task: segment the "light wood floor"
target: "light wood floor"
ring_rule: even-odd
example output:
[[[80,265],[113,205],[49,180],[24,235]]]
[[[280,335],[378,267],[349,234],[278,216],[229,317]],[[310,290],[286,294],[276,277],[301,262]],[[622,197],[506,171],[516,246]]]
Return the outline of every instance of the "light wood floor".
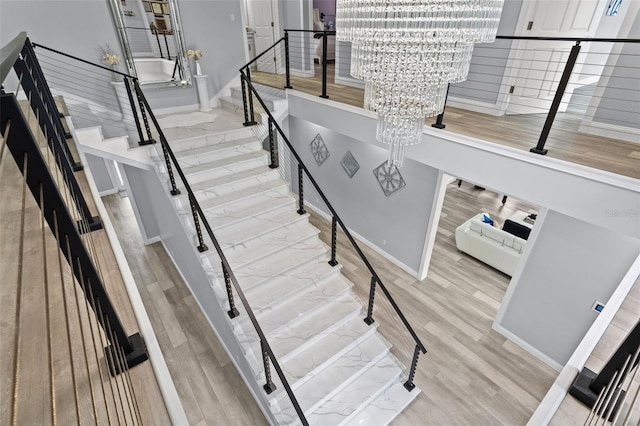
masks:
[[[535,207],[510,199],[502,206],[499,195],[488,191],[480,191],[464,182],[460,189],[454,184],[448,189],[429,278],[422,282],[417,281],[371,250],[364,250],[429,351],[419,362],[415,383],[424,391],[394,423],[400,425],[487,425],[491,424],[524,425],[555,378],[556,372],[492,330],[491,325],[509,281],[509,277],[456,250],[452,235],[455,227],[479,211],[487,211],[501,222],[517,209],[535,211]],[[216,419],[225,418],[236,424],[262,424],[264,419],[176,272],[161,245],[143,246],[127,199],[112,194],[104,199],[131,265],[163,350],[167,352],[167,364],[177,380],[178,389],[192,424],[214,424]],[[341,236],[337,254],[346,274],[356,285],[356,290],[365,305],[367,299],[369,278]],[[374,315],[382,333],[396,343],[407,343],[395,321],[385,321],[384,316],[390,316],[382,295],[378,293]],[[326,241],[329,224],[314,215],[311,222],[322,230],[322,236]],[[409,360],[414,346],[396,346],[402,360]]]
[[[267,425],[267,421],[216,336],[160,242],[145,247],[128,198],[121,198],[118,194],[102,197],[118,235],[150,319],[188,418],[190,425]]]
[[[107,369],[103,349],[106,343],[85,303],[85,298],[77,283],[72,282],[70,268],[63,256],[59,262],[57,243],[48,225],[41,226],[39,209],[27,187],[24,215],[24,238],[21,237],[22,193],[22,176],[9,152],[5,151],[0,166],[0,181],[2,185],[2,201],[0,205],[0,308],[1,315],[0,332],[0,424],[48,424],[55,420],[58,424],[137,423],[131,414],[133,402],[126,374],[112,380]],[[137,333],[138,327],[109,241],[104,229],[83,235],[85,246],[95,246],[95,255],[108,293],[128,334]],[[148,361],[130,370],[130,377],[143,423],[152,424],[167,423],[168,416],[150,363]],[[76,176],[92,212],[97,212],[83,172],[77,172]],[[11,419],[14,383],[13,366],[17,352],[19,363],[17,373],[18,387],[17,410]],[[22,290],[20,316],[16,319],[17,290],[20,282]],[[68,339],[65,311],[69,316],[70,344]],[[47,306],[49,310],[50,328],[45,323]],[[19,327],[19,345],[13,344]],[[74,388],[78,395],[77,410],[74,395]],[[48,288],[49,298],[44,297]],[[26,113],[32,121],[34,116]],[[55,406],[55,417],[51,416]]]
[[[574,115],[558,113],[545,147],[549,151],[547,156],[635,178],[640,178],[640,144],[627,142],[609,138],[594,136],[578,132],[579,118]],[[547,114],[515,115],[499,117],[447,106],[445,113],[444,123],[447,127],[441,131],[465,135],[527,151],[536,145]],[[362,107],[364,96],[363,89],[332,83],[335,64],[328,64],[328,73],[327,94],[331,100]],[[320,95],[321,91],[321,69],[316,65],[316,76],[311,78],[291,76],[291,88],[307,93]],[[285,87],[285,79],[283,75],[256,72],[252,72],[252,81],[279,88]],[[435,122],[435,118],[428,118],[425,123],[429,125]]]

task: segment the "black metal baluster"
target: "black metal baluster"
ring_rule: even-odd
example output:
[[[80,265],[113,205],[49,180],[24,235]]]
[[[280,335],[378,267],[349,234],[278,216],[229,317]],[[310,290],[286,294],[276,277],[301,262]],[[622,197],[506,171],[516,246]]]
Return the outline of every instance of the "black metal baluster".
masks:
[[[322,98],[330,98],[327,94],[327,38],[327,34],[326,29],[323,34],[323,43],[322,50],[323,54],[322,61],[322,94],[319,96]]]
[[[171,60],[171,57],[168,43],[167,36],[166,32],[163,32],[165,44],[167,51],[167,59],[170,60]]]
[[[337,227],[337,219],[335,215],[332,218],[332,231],[331,254],[331,259],[328,263],[332,266],[336,266],[338,263],[336,259]]]
[[[254,114],[253,93],[253,92],[251,88],[251,72],[249,67],[247,67],[246,70],[246,74],[248,94],[248,99],[249,111],[250,121],[251,125],[257,124],[256,123]]]
[[[446,126],[443,122],[444,115],[446,106],[446,100],[448,99],[448,95],[450,87],[450,84],[447,84],[447,88],[445,98],[445,103],[442,112],[437,116],[436,121],[436,122],[431,125],[432,127],[440,129],[444,129]]]
[[[530,149],[531,152],[543,155],[546,155],[548,151],[544,147],[563,96],[581,47],[579,40],[572,48],[566,64],[548,114],[536,147]]]
[[[290,84],[290,58],[289,53],[290,55],[289,48],[289,35],[288,31],[285,30],[284,38],[285,50],[285,65],[286,79],[286,83],[285,88],[287,89],[291,89],[292,87]]]
[[[171,186],[170,194],[174,196],[179,194],[182,192],[177,188],[169,155],[164,143],[161,143],[163,154],[169,177]]]
[[[372,317],[374,303],[375,291],[376,282],[377,282],[376,278],[372,276],[371,278],[370,291],[368,305],[367,316],[364,320],[365,323],[369,325],[373,324],[375,321]]]
[[[230,308],[228,314],[230,318],[234,318],[238,316],[239,312],[235,306],[229,273],[223,262],[222,264],[223,274]]]
[[[247,88],[246,79],[245,75],[241,72],[241,89],[242,93],[243,111],[245,120],[243,124],[245,126],[247,126],[252,125],[249,120],[248,110],[247,95]]]
[[[189,194],[189,200],[197,235],[199,245],[197,247],[198,251],[202,253],[203,252],[208,250],[208,246],[204,242],[200,224],[198,216],[198,213],[196,209],[196,203],[194,198],[192,194]]]
[[[276,160],[275,143],[275,137],[273,131],[273,119],[269,115],[268,122],[268,135],[269,139],[270,159],[270,163],[269,167],[273,169],[278,167],[278,164]]]
[[[159,35],[154,25],[154,27],[153,32],[156,37],[157,42],[159,49],[161,58],[164,58],[162,47],[160,40]]]
[[[144,138],[141,126],[140,126],[137,109],[134,100],[131,88],[130,86],[129,77],[125,77],[124,80],[125,86],[129,100],[134,120],[138,134],[139,138],[138,145],[143,145]]]
[[[144,140],[139,143],[141,145],[146,145],[156,143],[155,139],[153,139],[150,126],[147,117],[145,110],[144,103],[141,96],[142,93],[137,78],[134,82],[134,86],[140,110],[141,115],[148,139]]]
[[[264,342],[261,339],[261,349],[263,360],[264,367],[265,371],[265,378],[266,382],[263,387],[267,394],[271,394],[276,388],[276,387],[272,380],[270,369],[268,354],[266,350]]]
[[[415,388],[415,384],[413,382],[416,368],[420,351],[419,345],[415,345],[414,353],[409,373],[407,381],[405,382],[403,386],[409,391],[411,391]]]
[[[296,212],[301,215],[306,214],[306,212],[304,208],[303,185],[303,166],[299,162],[298,167],[298,186],[299,204],[299,208]]]

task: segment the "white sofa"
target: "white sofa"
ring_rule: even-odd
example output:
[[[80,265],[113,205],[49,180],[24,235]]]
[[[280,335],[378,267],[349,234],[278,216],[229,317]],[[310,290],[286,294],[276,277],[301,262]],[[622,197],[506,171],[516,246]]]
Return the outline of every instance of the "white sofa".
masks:
[[[526,240],[515,236],[509,233],[482,221],[483,215],[488,213],[480,213],[458,227],[455,233],[455,237],[457,249],[468,254],[506,274],[512,276],[520,259]]]

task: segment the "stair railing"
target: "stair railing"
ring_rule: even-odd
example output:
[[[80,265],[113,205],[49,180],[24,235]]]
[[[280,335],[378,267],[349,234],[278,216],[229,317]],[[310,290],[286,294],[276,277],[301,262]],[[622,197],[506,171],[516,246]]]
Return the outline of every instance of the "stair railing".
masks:
[[[261,116],[267,119],[270,157],[270,167],[275,168],[279,167],[277,147],[274,141],[276,134],[288,148],[297,164],[298,192],[299,203],[298,214],[305,214],[303,181],[305,174],[329,210],[332,216],[331,229],[331,258],[328,263],[332,266],[339,265],[336,258],[337,242],[337,225],[339,224],[347,238],[370,273],[371,277],[367,314],[364,320],[369,326],[375,322],[373,315],[376,287],[380,288],[415,344],[406,382],[403,386],[410,392],[415,386],[413,382],[420,353],[426,354],[427,350],[419,338],[376,271],[314,178],[300,157],[258,93],[251,81],[249,70],[250,63],[241,68],[240,72],[244,104],[245,118],[249,117],[251,122],[244,125],[255,124],[254,111],[252,107],[252,99],[255,97],[261,107]],[[272,46],[273,47],[287,38],[285,37]]]
[[[270,360],[302,424],[308,425],[306,418],[262,329],[216,237],[209,222],[192,189],[184,173],[144,95],[137,80],[134,80],[134,90],[146,109],[158,135],[170,181],[170,193],[175,196],[181,193],[177,186],[173,168],[174,168],[187,193],[197,235],[198,243],[197,249],[200,253],[206,251],[210,248],[205,244],[202,229],[202,225],[220,258],[229,305],[228,316],[235,319],[240,313],[236,308],[232,288],[235,290],[260,340],[261,352],[265,375],[265,383],[263,387],[268,395],[276,389],[271,377]]]

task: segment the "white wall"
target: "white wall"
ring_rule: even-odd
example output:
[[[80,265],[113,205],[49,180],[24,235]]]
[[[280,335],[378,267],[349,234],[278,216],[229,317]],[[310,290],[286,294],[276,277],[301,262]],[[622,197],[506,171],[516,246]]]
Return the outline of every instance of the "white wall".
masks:
[[[387,160],[387,150],[371,146],[367,143],[341,134],[308,121],[293,117],[288,120],[290,141],[341,218],[349,228],[402,264],[416,276],[420,268],[431,208],[438,191],[438,170],[411,160],[406,161],[401,173],[406,183],[405,187],[386,197],[374,176],[373,170]],[[321,135],[330,153],[329,158],[320,166],[314,161],[309,145],[317,134]],[[328,210],[308,180],[304,182],[304,199],[329,215]],[[347,175],[340,163],[347,150],[351,152],[361,166],[352,179]],[[291,174],[297,177],[297,168]],[[292,187],[297,189],[297,180]]]
[[[108,169],[104,158],[98,157],[94,155],[85,153],[85,156],[88,164],[87,165],[91,170],[95,183],[100,195],[117,192],[117,188],[115,186]]]
[[[535,242],[530,249],[525,264],[511,283],[495,324],[495,328],[527,347],[535,348],[557,368],[566,363],[598,315],[592,308],[594,302],[607,302],[640,252],[640,240],[610,231],[561,214],[551,210],[547,212],[534,237]]]

